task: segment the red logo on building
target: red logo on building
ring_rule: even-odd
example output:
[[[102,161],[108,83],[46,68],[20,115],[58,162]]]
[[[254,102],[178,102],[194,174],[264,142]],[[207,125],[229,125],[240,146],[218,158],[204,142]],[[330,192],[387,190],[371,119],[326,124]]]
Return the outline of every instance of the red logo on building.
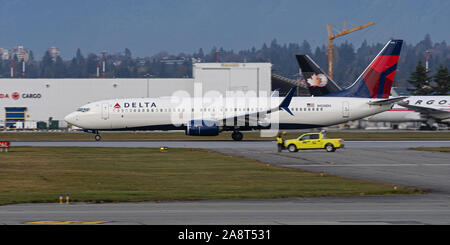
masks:
[[[10,142],[8,141],[0,141],[0,148],[9,148],[10,144]]]
[[[18,92],[14,92],[12,95],[12,98],[15,100],[19,99],[20,95]]]
[[[119,103],[116,103],[114,107],[114,108],[119,109],[120,107]]]

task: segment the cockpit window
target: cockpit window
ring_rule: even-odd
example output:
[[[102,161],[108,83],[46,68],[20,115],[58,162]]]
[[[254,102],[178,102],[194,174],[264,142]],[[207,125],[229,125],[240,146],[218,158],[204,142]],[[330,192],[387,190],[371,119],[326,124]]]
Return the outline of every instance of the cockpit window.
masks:
[[[77,111],[82,112],[86,112],[90,110],[90,108],[78,108]]]

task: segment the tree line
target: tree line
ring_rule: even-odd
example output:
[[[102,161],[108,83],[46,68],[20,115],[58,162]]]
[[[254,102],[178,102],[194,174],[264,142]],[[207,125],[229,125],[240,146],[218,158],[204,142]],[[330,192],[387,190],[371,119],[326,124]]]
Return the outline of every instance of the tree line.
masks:
[[[273,73],[293,79],[298,79],[299,68],[294,54],[308,54],[326,72],[328,68],[327,55],[327,49],[325,45],[314,48],[306,41],[299,43],[280,44],[274,39],[268,44],[264,44],[258,49],[254,47],[244,50],[237,51],[214,47],[209,52],[205,52],[202,48],[191,54],[180,53],[176,55],[163,52],[147,57],[133,57],[131,51],[127,48],[122,52],[106,55],[106,78],[137,78],[152,77],[171,78],[192,77],[192,63],[197,62],[216,62],[217,53],[220,62],[271,62]],[[433,43],[429,34],[424,39],[416,44],[412,44],[404,42],[395,78],[395,85],[400,87],[409,88],[413,93],[426,94],[448,94],[448,67],[450,63],[450,48],[445,41]],[[90,53],[85,56],[79,48],[72,59],[64,60],[60,57],[53,59],[48,52],[39,60],[35,60],[30,50],[30,58],[26,64],[26,78],[92,78],[97,76],[97,69],[98,59],[100,63],[100,77],[102,77],[102,56]],[[366,40],[357,48],[351,43],[345,42],[335,45],[334,66],[334,79],[343,87],[350,85],[360,74],[381,49],[385,43],[368,44]],[[10,60],[0,60],[0,77],[6,78],[10,76]],[[21,77],[22,65],[19,61],[14,56],[14,77]],[[424,73],[425,51],[431,50],[429,58],[430,71]]]

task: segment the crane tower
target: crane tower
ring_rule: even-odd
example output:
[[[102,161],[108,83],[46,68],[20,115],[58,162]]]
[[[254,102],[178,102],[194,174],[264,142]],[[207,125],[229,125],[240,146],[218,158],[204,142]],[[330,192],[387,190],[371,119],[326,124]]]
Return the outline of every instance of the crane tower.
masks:
[[[375,22],[371,22],[367,24],[359,26],[349,29],[347,29],[345,21],[343,25],[342,31],[336,29],[331,27],[331,25],[327,24],[328,42],[328,53],[327,51],[328,59],[328,75],[332,80],[333,76],[333,51],[334,47],[333,40],[338,37],[357,31],[365,28],[374,24],[375,24]]]

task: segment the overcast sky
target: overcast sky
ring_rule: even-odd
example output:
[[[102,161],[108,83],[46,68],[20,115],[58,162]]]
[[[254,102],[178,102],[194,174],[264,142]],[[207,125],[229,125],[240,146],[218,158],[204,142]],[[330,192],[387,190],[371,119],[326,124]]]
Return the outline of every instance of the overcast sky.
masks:
[[[0,47],[9,48],[20,45],[33,50],[36,58],[41,58],[47,48],[53,46],[60,48],[63,59],[69,59],[73,57],[77,48],[81,48],[84,55],[91,52],[99,53],[103,50],[112,53],[120,52],[127,48],[131,50],[134,56],[151,56],[163,50],[175,55],[180,52],[193,53],[202,47],[206,53],[214,46],[237,51],[254,47],[259,48],[265,43],[269,44],[275,37],[279,43],[300,43],[306,40],[314,47],[327,44],[326,24],[332,24],[339,29],[345,20],[355,26],[374,21],[375,25],[362,30],[337,39],[336,43],[347,41],[355,43],[356,47],[365,39],[370,42],[385,43],[390,37],[403,39],[408,43],[415,43],[422,40],[428,32],[434,42],[448,41],[450,37],[448,25],[450,21],[450,1],[446,0],[371,0],[349,1],[321,0],[310,1],[286,0],[168,0],[117,0],[113,1],[97,0],[0,0]]]

